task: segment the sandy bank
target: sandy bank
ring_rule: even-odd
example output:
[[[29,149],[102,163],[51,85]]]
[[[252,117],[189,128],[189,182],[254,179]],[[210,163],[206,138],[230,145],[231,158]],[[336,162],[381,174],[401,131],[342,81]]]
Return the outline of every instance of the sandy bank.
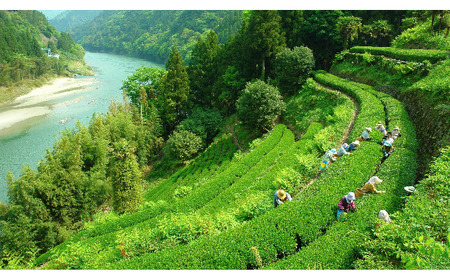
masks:
[[[52,83],[33,90],[27,94],[19,97],[9,104],[0,105],[0,130],[12,127],[17,123],[29,120],[32,118],[45,115],[51,112],[51,108],[59,105],[58,99],[77,93],[84,90],[95,82],[95,78],[59,78]],[[80,96],[76,99],[79,100]]]

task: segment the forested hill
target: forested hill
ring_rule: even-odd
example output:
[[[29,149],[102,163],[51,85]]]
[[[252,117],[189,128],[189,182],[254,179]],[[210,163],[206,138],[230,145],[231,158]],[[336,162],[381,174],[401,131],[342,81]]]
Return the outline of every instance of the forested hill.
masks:
[[[177,45],[179,51],[185,61],[189,61],[189,53],[197,41],[199,36],[208,30],[213,29],[218,37],[220,43],[224,43],[240,29],[242,11],[195,11],[191,10],[179,11],[169,11],[157,10],[155,11],[104,11],[99,16],[83,25],[72,29],[71,33],[75,41],[83,45],[87,50],[98,51],[105,51],[133,55],[160,61],[165,61],[169,55],[173,45]]]
[[[0,11],[0,86],[7,87],[17,86],[29,80],[35,80],[40,77],[48,74],[55,75],[65,75],[70,72],[73,73],[82,73],[87,74],[85,70],[87,67],[83,59],[85,51],[80,45],[75,43],[68,33],[58,32],[53,26],[49,24],[45,16],[41,12],[35,11]],[[5,100],[3,91],[0,91],[0,102]]]
[[[94,19],[103,11],[99,10],[68,10],[61,13],[48,21],[59,31],[69,32],[70,34],[70,29],[77,27],[89,21]]]

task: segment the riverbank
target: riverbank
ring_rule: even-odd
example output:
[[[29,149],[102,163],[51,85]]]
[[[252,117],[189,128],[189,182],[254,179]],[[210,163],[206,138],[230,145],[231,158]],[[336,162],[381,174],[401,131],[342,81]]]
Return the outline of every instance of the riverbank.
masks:
[[[96,82],[95,78],[75,78],[66,77],[54,79],[51,83],[32,90],[28,94],[17,97],[14,101],[0,105],[0,136],[4,135],[13,130],[18,126],[23,126],[24,122],[29,121],[37,117],[41,117],[51,112],[51,108],[58,105],[58,99],[60,99],[84,90],[91,85]],[[76,97],[75,101],[81,99]]]

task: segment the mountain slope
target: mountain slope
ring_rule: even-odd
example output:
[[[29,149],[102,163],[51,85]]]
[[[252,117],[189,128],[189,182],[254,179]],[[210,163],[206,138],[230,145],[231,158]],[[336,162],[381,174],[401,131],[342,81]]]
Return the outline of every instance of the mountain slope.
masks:
[[[58,31],[62,31],[67,32],[74,28],[84,24],[89,21],[94,19],[103,11],[99,10],[69,10],[64,12],[57,15],[53,18],[49,19],[49,23],[53,25]]]
[[[105,11],[93,20],[81,26],[72,29],[73,38],[87,49],[94,51],[107,51],[139,56],[165,62],[174,44],[178,49],[185,60],[189,60],[189,53],[196,43],[199,36],[210,29],[216,32],[221,43],[226,42],[232,35],[237,33],[241,23],[241,11],[180,11],[172,10],[168,11],[158,10],[151,11]]]

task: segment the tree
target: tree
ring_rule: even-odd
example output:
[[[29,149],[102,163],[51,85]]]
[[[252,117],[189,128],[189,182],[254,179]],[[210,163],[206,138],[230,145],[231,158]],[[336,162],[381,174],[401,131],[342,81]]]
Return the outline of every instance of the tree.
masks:
[[[392,25],[389,24],[387,20],[378,20],[368,25],[363,25],[361,29],[361,33],[364,38],[364,44],[382,46],[388,46],[391,40],[392,32]]]
[[[214,83],[217,78],[217,71],[215,61],[216,52],[218,45],[218,38],[215,32],[211,30],[207,35],[205,39],[199,38],[197,43],[191,54],[192,56],[188,69],[190,83],[190,87],[192,91],[193,102],[202,106],[211,107],[216,96],[212,96]]]
[[[159,107],[161,111],[161,117],[166,128],[166,132],[172,131],[177,124],[186,116],[189,106],[189,93],[190,91],[189,80],[186,67],[179,52],[175,46],[174,46],[166,64],[166,74],[161,77],[160,84],[160,90],[161,94],[158,98]]]
[[[114,144],[114,153],[115,157],[112,159],[113,163],[111,169],[114,193],[113,198],[113,204],[114,210],[120,214],[127,212],[134,212],[142,202],[143,198],[141,187],[141,177],[142,175],[139,169],[139,165],[134,154],[135,152],[135,147],[128,143],[127,139],[122,139],[115,143]]]
[[[352,41],[357,38],[357,37],[362,25],[361,20],[361,18],[352,16],[343,16],[338,18],[337,27],[344,46],[344,49],[348,49],[348,44]]]
[[[260,131],[267,130],[274,126],[274,119],[284,111],[286,107],[285,103],[281,100],[281,96],[278,89],[260,80],[256,80],[255,82],[249,82],[246,86],[238,100],[236,105],[237,107],[237,115],[239,120],[248,127],[260,130]]]
[[[188,160],[198,153],[198,151],[203,147],[203,142],[201,138],[194,133],[186,130],[181,130],[179,131],[174,131],[167,141],[168,146],[173,155],[179,159],[184,160]]]
[[[265,79],[270,76],[271,68],[271,61],[276,53],[285,47],[285,38],[281,28],[281,18],[277,11],[263,11],[257,10],[242,14],[244,19],[238,35],[232,39],[227,47],[228,55],[228,59],[234,62],[231,66],[235,66],[237,70],[246,81],[256,78]]]
[[[218,97],[218,101],[216,106],[223,112],[228,115],[232,114],[235,110],[235,102],[237,101],[239,92],[244,88],[246,81],[242,77],[238,71],[235,66],[228,66],[223,75],[220,76],[215,86],[216,90],[221,92]]]
[[[294,47],[292,50],[287,48],[283,51],[277,54],[274,63],[275,73],[277,77],[277,83],[282,93],[292,94],[296,93],[309,76],[310,72],[313,68],[315,63],[312,51],[306,47]]]
[[[286,44],[288,48],[292,48],[296,46],[300,46],[303,44],[301,38],[302,26],[304,22],[304,18],[303,15],[304,11],[294,10],[283,10],[279,12],[281,19],[282,29],[285,34],[286,38]]]
[[[339,38],[336,26],[338,17],[343,16],[343,11],[335,10],[328,11],[326,10],[319,10],[317,11],[304,11],[303,16],[304,19],[300,33],[302,42],[313,51],[316,62],[316,67],[324,69],[328,69],[331,65],[336,53],[342,50],[342,44]]]
[[[75,43],[72,38],[71,38],[69,33],[61,32],[60,37],[58,40],[57,44],[57,48],[60,50],[68,52],[70,52],[71,49],[74,44],[75,46]],[[53,50],[51,51],[56,51],[54,50]]]
[[[128,97],[133,105],[140,106],[141,101],[140,97],[141,93],[140,91],[142,86],[144,88],[150,101],[155,102],[157,98],[157,94],[158,90],[159,82],[161,78],[165,72],[165,70],[160,68],[154,67],[149,67],[143,66],[137,69],[135,73],[127,78],[127,80],[123,81],[122,89],[124,89]]]
[[[222,117],[220,113],[217,109],[196,108],[189,117],[185,119],[177,126],[177,130],[186,130],[194,133],[208,144],[219,131],[221,125]]]
[[[281,18],[277,11],[270,11],[254,10],[250,17],[246,32],[248,46],[251,52],[255,55],[257,68],[261,79],[264,81],[271,69],[270,60],[274,57],[277,52],[285,47],[285,38],[281,28]]]

